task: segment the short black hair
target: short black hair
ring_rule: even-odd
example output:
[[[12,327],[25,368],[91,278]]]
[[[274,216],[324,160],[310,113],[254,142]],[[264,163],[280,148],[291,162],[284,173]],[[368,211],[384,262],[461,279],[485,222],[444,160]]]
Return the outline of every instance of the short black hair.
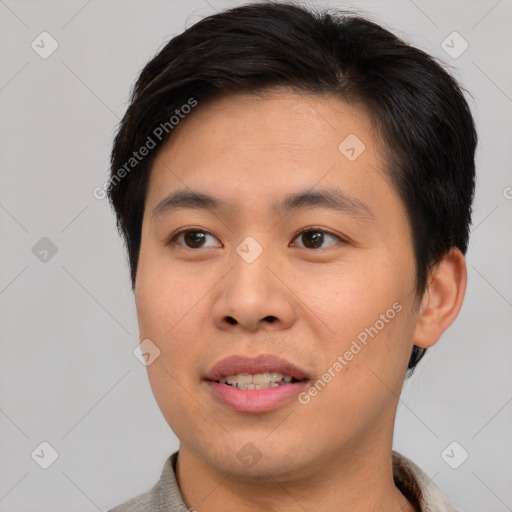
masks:
[[[174,124],[196,104],[235,93],[258,94],[274,88],[286,88],[293,92],[336,95],[340,100],[360,105],[368,112],[384,144],[388,178],[405,204],[412,229],[416,268],[416,294],[420,300],[426,289],[429,274],[451,248],[456,247],[465,255],[467,249],[475,183],[475,152],[477,136],[471,112],[459,84],[433,57],[405,42],[384,28],[360,15],[332,9],[319,10],[293,3],[257,2],[240,6],[206,17],[172,39],[144,67],[132,91],[130,104],[119,126],[111,154],[111,172],[107,194],[117,217],[117,226],[127,248],[133,290],[135,285],[146,194],[153,161],[160,148],[170,138]],[[408,366],[410,374],[425,353],[425,349],[414,346]],[[136,152],[144,146],[152,148],[144,159]]]

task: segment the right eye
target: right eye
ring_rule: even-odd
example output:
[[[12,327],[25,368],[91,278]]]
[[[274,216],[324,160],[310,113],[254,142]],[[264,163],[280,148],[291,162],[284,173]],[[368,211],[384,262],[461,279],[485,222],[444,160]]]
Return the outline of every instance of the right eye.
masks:
[[[204,243],[208,236],[215,238],[215,237],[206,231],[198,229],[189,229],[191,228],[181,230],[174,234],[167,243],[168,246],[175,245],[179,245],[186,248],[191,249],[196,249],[205,247]],[[183,245],[182,241],[183,242],[187,245]]]

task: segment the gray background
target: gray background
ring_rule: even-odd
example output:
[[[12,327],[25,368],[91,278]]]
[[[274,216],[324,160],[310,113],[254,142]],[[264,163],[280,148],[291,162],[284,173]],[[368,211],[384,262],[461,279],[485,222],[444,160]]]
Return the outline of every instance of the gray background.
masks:
[[[116,126],[125,111],[129,91],[142,66],[168,39],[208,14],[243,2],[214,0],[174,1],[46,1],[0,0],[0,249],[0,511],[103,511],[150,488],[160,475],[165,458],[179,446],[154,401],[144,367],[132,353],[139,339],[126,259],[107,200],[96,200],[91,192],[107,179],[109,151]],[[473,96],[468,97],[479,127],[478,180],[471,243],[467,258],[469,275],[468,290],[461,314],[405,386],[397,417],[395,448],[416,461],[456,506],[467,512],[512,510],[512,371],[512,265],[512,175],[511,171],[512,71],[512,1],[388,1],[314,2],[318,5],[357,7],[416,45],[447,62]],[[440,45],[455,30],[470,44],[463,54],[454,59]],[[31,48],[32,41],[51,48],[38,34],[47,30],[60,46],[45,60]],[[58,452],[58,458],[47,470],[38,466],[51,456],[44,440]],[[460,52],[462,40],[450,38],[445,42]],[[56,254],[40,252],[49,247],[46,236],[57,249]],[[447,464],[461,463],[465,449],[470,457],[455,470]]]

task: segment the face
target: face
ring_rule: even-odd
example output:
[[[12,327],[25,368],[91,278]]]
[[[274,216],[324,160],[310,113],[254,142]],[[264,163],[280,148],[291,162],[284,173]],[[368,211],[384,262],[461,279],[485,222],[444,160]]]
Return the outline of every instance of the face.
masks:
[[[387,179],[383,153],[369,118],[363,110],[330,96],[307,96],[277,89],[263,97],[236,95],[200,105],[174,129],[173,137],[159,152],[153,166],[146,199],[135,294],[141,340],[149,339],[161,353],[147,368],[152,389],[164,417],[180,441],[180,453],[185,451],[211,467],[243,477],[325,474],[341,457],[368,456],[386,445],[390,450],[394,417],[409,358],[416,321],[412,235],[403,204]],[[270,386],[267,376],[231,378],[231,383],[264,382],[263,389],[240,389],[219,381],[226,374],[273,374],[278,385]],[[178,190],[214,196],[209,202],[173,196]],[[241,356],[231,365],[222,361],[231,356]]]

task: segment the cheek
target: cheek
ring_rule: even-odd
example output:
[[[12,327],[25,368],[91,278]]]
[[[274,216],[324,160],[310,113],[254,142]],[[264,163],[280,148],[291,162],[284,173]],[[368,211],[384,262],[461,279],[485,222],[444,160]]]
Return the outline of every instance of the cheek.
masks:
[[[147,272],[140,272],[137,279],[135,294],[135,299],[139,328],[141,337],[148,338],[156,340],[161,338],[163,334],[163,324],[166,323],[163,313],[166,309],[166,294],[160,283],[154,281]]]
[[[330,397],[336,403],[341,396],[346,398],[343,390],[354,386],[362,393],[379,385],[378,380],[369,368],[393,389],[400,390],[400,378],[407,365],[411,348],[412,325],[410,312],[412,307],[410,291],[413,277],[413,267],[404,259],[402,266],[388,263],[385,258],[376,255],[341,275],[334,276],[320,295],[310,296],[311,301],[309,305],[329,328],[326,335],[330,341],[324,345],[326,353],[322,363],[326,369],[331,367],[341,355],[343,359],[343,377],[332,386],[332,391],[337,388],[337,394]]]
[[[150,385],[160,410],[173,430],[183,435],[180,418],[190,417],[193,404],[189,403],[188,395],[184,390],[192,388],[194,376],[193,367],[197,355],[193,340],[197,338],[190,330],[190,312],[198,298],[187,289],[184,293],[180,284],[168,274],[164,276],[153,267],[147,266],[138,276],[135,294],[135,299],[141,339],[149,339],[156,344],[160,351],[159,356],[146,368]]]
[[[326,324],[331,328],[331,335],[336,335],[345,340],[359,331],[374,324],[381,314],[385,314],[397,301],[402,302],[408,289],[405,285],[409,281],[402,276],[408,272],[386,264],[386,260],[375,254],[375,257],[362,260],[348,268],[344,268],[342,272],[337,272],[322,280],[321,286],[318,286],[318,277],[313,276],[308,281],[308,286],[303,288],[302,294],[304,301],[317,316],[326,319]]]
[[[187,278],[156,262],[156,261],[141,260],[140,268],[137,278],[135,293],[135,300],[141,336],[153,337],[165,340],[171,335],[173,330],[185,320],[203,294],[200,280]]]
[[[148,366],[148,374],[154,386],[172,385],[173,376],[181,382],[194,376],[192,369],[201,347],[201,340],[206,337],[199,331],[204,322],[197,322],[198,317],[203,318],[206,314],[207,302],[204,298],[206,286],[199,277],[194,279],[168,270],[152,261],[150,265],[147,260],[141,267],[142,271],[138,275],[135,293],[135,299],[141,340],[147,338],[154,342],[160,350],[159,364]]]

